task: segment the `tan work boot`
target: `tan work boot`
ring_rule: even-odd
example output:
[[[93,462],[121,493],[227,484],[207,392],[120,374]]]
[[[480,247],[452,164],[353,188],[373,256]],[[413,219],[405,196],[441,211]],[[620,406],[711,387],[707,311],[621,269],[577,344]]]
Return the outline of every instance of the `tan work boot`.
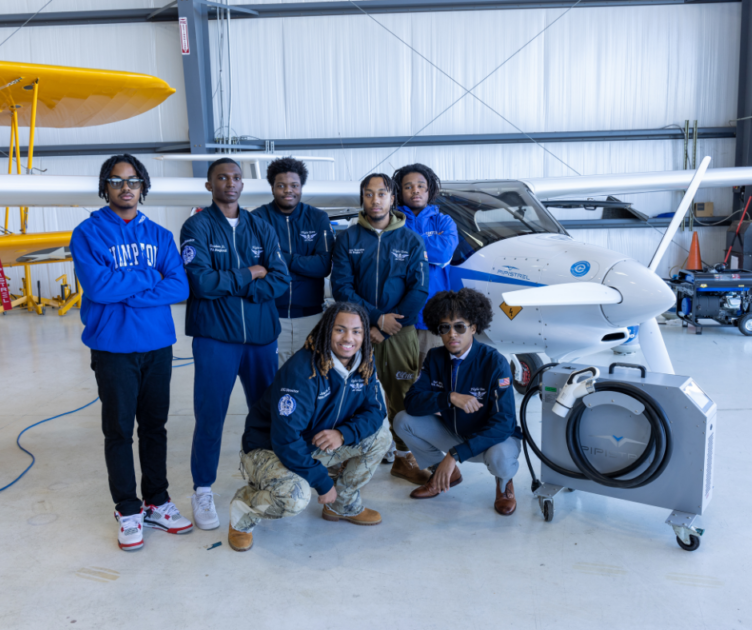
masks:
[[[253,536],[252,532],[243,532],[236,530],[231,525],[229,526],[228,541],[229,545],[233,550],[241,552],[250,550],[253,545]]]
[[[494,504],[494,508],[499,514],[507,516],[512,514],[515,512],[517,505],[515,495],[514,493],[513,480],[509,480],[503,493],[501,490],[500,485],[500,481],[497,477],[496,482],[496,498]]]
[[[380,513],[374,510],[366,508],[359,514],[355,516],[341,516],[332,511],[328,506],[324,506],[322,513],[322,517],[328,521],[334,521],[345,520],[354,524],[368,526],[380,524],[382,521]]]
[[[440,494],[439,490],[433,485],[433,475],[431,475],[428,482],[411,492],[410,497],[416,499],[425,499],[432,498]],[[455,467],[450,478],[450,487],[454,487],[462,482],[462,476],[458,466]]]
[[[421,486],[429,481],[431,474],[428,470],[421,470],[413,454],[409,452],[405,457],[396,456],[391,469],[391,475],[405,480],[416,485]]]

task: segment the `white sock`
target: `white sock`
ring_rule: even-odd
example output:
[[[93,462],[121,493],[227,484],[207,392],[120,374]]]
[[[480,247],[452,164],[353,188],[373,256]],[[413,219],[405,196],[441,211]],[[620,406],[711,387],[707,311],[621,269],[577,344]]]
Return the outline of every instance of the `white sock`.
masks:
[[[395,455],[398,457],[405,457],[410,454],[410,451],[405,451],[395,450]]]
[[[199,495],[211,493],[211,487],[197,487],[195,491],[196,494]]]

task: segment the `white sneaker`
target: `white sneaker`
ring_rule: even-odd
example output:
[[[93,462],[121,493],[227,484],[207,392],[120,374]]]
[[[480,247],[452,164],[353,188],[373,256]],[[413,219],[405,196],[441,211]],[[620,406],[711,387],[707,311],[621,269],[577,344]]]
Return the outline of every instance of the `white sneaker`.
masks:
[[[125,551],[136,551],[142,548],[144,543],[143,535],[144,511],[142,508],[138,514],[123,516],[116,510],[114,515],[119,524],[118,539],[118,543],[120,548]]]
[[[162,530],[174,534],[182,534],[190,532],[194,525],[187,519],[182,516],[175,505],[170,501],[165,502],[162,506],[146,505],[146,514],[144,518],[144,525],[148,527]]]
[[[191,496],[191,501],[195,525],[200,529],[205,530],[211,530],[219,527],[220,522],[213,500],[214,493],[209,492],[199,494],[195,493]]]
[[[396,454],[396,445],[394,441],[392,441],[390,447],[384,455],[381,464],[390,464],[394,463]]]

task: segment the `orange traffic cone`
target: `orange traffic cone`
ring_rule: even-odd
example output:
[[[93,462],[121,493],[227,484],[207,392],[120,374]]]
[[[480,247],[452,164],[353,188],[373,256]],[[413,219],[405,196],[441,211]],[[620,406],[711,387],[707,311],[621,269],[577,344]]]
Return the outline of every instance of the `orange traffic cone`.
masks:
[[[691,245],[686,267],[687,270],[696,271],[701,271],[703,267],[700,253],[699,238],[697,232],[693,232]]]

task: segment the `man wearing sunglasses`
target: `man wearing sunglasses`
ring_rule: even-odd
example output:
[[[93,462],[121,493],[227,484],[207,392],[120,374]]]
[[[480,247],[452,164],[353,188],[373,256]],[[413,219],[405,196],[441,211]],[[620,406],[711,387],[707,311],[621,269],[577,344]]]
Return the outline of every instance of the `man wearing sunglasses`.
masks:
[[[431,479],[409,495],[415,499],[430,499],[461,483],[462,479],[457,463],[462,462],[483,463],[496,479],[495,510],[502,515],[509,516],[517,509],[512,480],[518,469],[522,435],[517,423],[510,365],[498,351],[474,339],[474,335],[487,329],[493,317],[491,304],[485,296],[470,288],[463,288],[458,292],[446,291],[436,294],[425,306],[423,314],[428,329],[441,336],[443,347],[429,350],[419,379],[405,396],[405,410],[395,418],[395,429],[415,455],[419,465],[432,471]]]
[[[82,340],[91,350],[91,366],[95,373],[102,410],[105,458],[111,495],[115,503],[119,546],[127,552],[143,548],[143,525],[179,535],[191,531],[193,524],[182,516],[169,498],[166,468],[167,435],[165,425],[168,418],[173,345],[177,339],[170,306],[188,298],[188,284],[172,234],[138,211],[138,203],[146,197],[150,184],[148,173],[140,161],[128,154],[114,156],[102,164],[98,194],[109,204],[93,213],[74,230],[70,247],[78,278],[83,288],[81,318],[84,325]],[[132,448],[134,423],[138,423],[142,500],[138,498]]]

